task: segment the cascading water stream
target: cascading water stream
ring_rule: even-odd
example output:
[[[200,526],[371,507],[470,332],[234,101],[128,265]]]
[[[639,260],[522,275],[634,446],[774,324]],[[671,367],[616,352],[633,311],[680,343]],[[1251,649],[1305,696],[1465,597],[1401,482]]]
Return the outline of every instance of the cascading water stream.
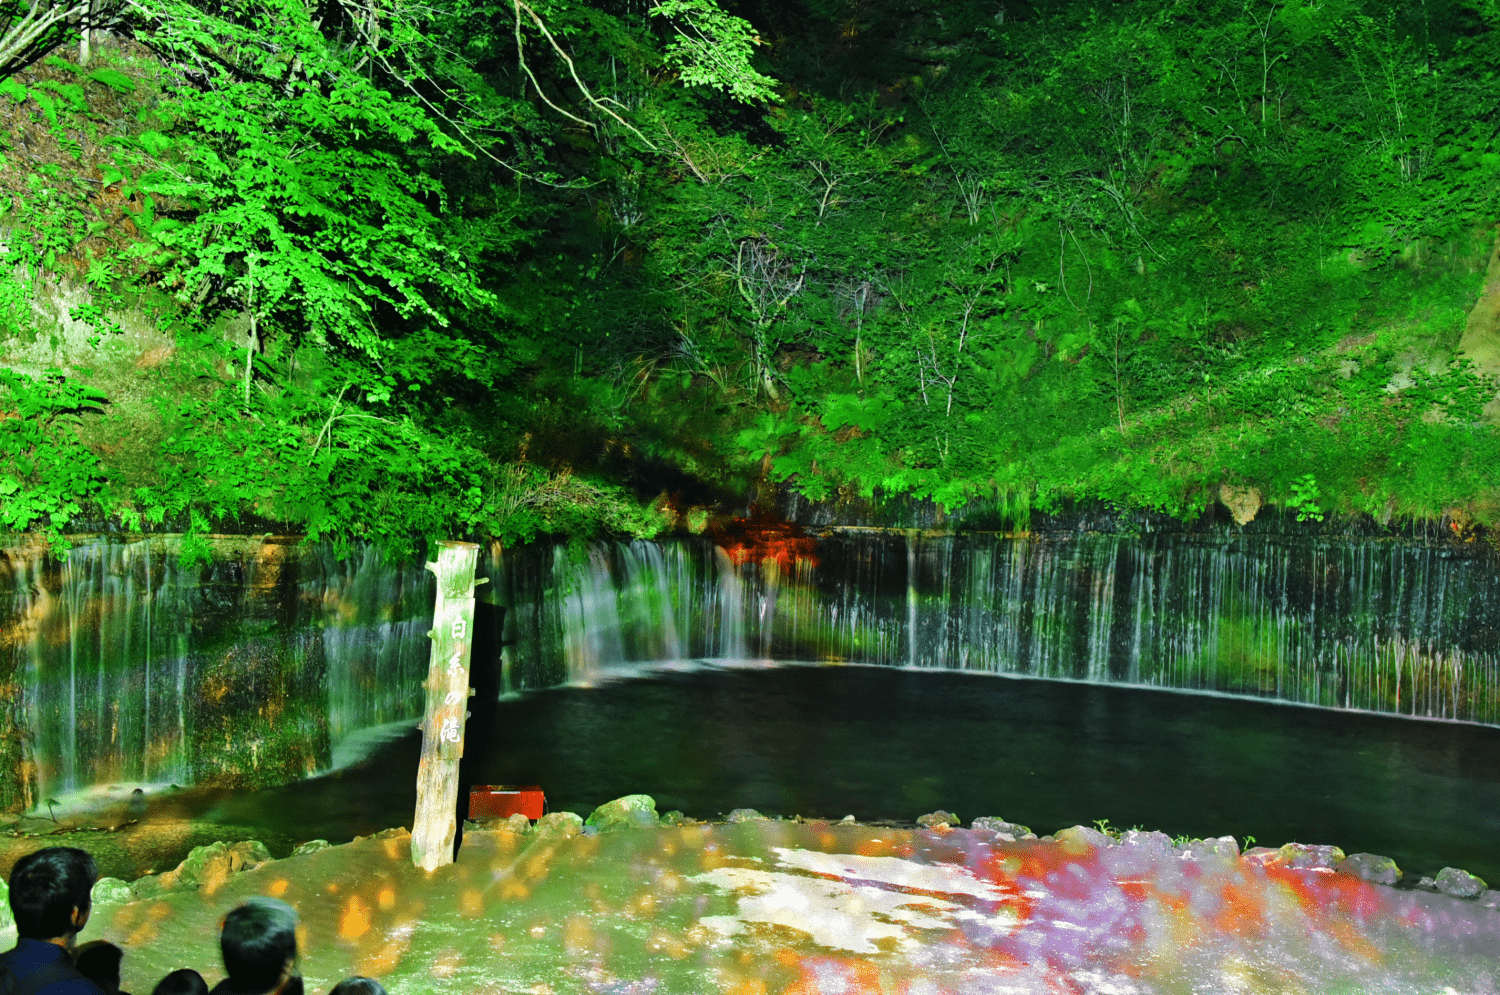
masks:
[[[1271,535],[1077,535],[1064,538],[829,529],[816,546],[820,564],[740,563],[706,539],[592,546],[585,557],[553,550],[550,578],[521,566],[529,552],[508,555],[502,565],[566,595],[558,635],[527,627],[523,612],[508,631],[516,645],[560,642],[569,648],[563,663],[574,680],[593,680],[669,658],[743,658],[752,646],[760,657],[953,669],[1252,695],[1308,704],[1491,723],[1500,722],[1500,593],[1494,590],[1492,554],[1482,547],[1358,538],[1297,540]]]
[[[1408,539],[1290,537],[1267,533],[1001,535],[828,527],[810,555],[761,557],[701,537],[578,547],[537,545],[481,559],[483,616],[500,655],[500,692],[610,678],[675,660],[760,658],[950,669],[1251,695],[1307,704],[1500,724],[1500,592],[1493,583],[1495,556],[1487,547]],[[170,540],[84,539],[62,558],[16,542],[0,548],[0,666],[9,667],[9,724],[0,746],[11,775],[5,800],[32,808],[49,795],[104,782],[284,783],[330,765],[334,750],[364,729],[414,720],[421,714],[432,597],[430,577],[415,562],[387,563],[371,548],[340,561],[327,548],[227,539],[209,564],[186,569]]]
[[[143,540],[81,539],[62,557],[16,541],[0,547],[0,665],[10,673],[6,800],[31,808],[49,796],[106,783],[278,783],[326,766],[339,743],[358,730],[420,716],[431,613],[431,584],[418,564],[386,565],[373,549],[341,562],[326,549],[280,545],[252,539],[219,542],[212,563],[184,569],[172,540],[157,537]]]

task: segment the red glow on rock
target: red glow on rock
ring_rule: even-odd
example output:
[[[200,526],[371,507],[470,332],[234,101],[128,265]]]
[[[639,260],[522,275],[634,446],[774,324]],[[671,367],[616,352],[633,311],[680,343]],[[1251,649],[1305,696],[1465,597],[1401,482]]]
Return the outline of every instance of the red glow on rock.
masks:
[[[815,567],[819,561],[815,553],[817,540],[808,534],[797,524],[780,520],[765,512],[755,511],[750,518],[738,518],[710,529],[710,536],[736,566],[750,562],[763,563],[768,560],[774,561],[784,571],[789,571],[799,560]]]

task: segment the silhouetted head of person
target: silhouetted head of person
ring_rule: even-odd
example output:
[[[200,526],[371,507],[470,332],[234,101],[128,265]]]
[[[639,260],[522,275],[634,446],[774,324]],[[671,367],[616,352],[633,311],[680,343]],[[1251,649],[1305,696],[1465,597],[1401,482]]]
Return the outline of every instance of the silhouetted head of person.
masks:
[[[232,910],[225,918],[221,933],[221,953],[231,987],[240,992],[257,993],[273,991],[291,976],[297,956],[296,931],[299,916],[290,905],[277,899],[258,896]]]
[[[209,987],[200,973],[193,968],[182,968],[172,972],[159,981],[150,995],[208,995]]]
[[[82,945],[78,948],[75,960],[75,965],[80,973],[100,987],[108,995],[117,995],[120,983],[120,967],[124,952],[113,943],[103,940],[96,940]]]
[[[330,995],[387,995],[386,991],[378,981],[364,976],[354,976],[341,981],[331,990]]]
[[[8,901],[17,926],[18,937],[56,942],[72,953],[77,934],[86,925],[91,907],[91,891],[99,876],[94,859],[86,850],[70,847],[48,847],[22,857],[14,865],[10,875]]]

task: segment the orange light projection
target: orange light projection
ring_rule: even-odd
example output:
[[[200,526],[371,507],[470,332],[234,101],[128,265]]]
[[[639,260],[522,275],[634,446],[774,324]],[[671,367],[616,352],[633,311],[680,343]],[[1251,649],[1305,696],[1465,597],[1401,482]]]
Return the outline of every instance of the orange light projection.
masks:
[[[816,538],[809,535],[797,524],[781,520],[766,511],[754,510],[750,518],[737,518],[727,523],[711,526],[708,531],[711,538],[726,554],[734,564],[739,565],[749,562],[763,563],[769,560],[775,562],[783,572],[790,570],[799,560],[810,566],[817,566]]]

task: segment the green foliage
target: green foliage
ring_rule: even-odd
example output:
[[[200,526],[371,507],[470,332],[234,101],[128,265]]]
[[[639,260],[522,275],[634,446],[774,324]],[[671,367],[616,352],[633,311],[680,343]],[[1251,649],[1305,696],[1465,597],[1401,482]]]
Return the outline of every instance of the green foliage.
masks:
[[[1284,503],[1286,508],[1296,511],[1297,521],[1323,521],[1324,514],[1318,510],[1320,491],[1315,474],[1308,473],[1294,480],[1291,486],[1291,496]]]
[[[738,100],[748,103],[775,99],[775,81],[751,68],[752,45],[764,44],[748,22],[725,12],[708,0],[662,0],[651,8],[650,15],[668,19],[674,26],[675,36],[668,44],[665,54],[668,64],[678,69],[683,82],[689,85],[705,85],[728,93]]]
[[[1009,523],[1073,500],[1196,515],[1225,481],[1254,486],[1303,518],[1364,512],[1430,515],[1457,504],[1500,517],[1500,443],[1482,415],[1496,384],[1455,358],[1500,199],[1495,173],[1500,79],[1488,63],[1500,26],[1484,3],[1398,9],[1362,1],[1256,7],[1228,1],[1091,6],[1040,0],[1002,18],[971,4],[772,5],[744,20],[702,0],[607,6],[572,0],[316,10],[285,0],[229,5],[166,0],[124,14],[161,61],[159,83],[127,65],[0,81],[19,120],[59,142],[59,161],[33,170],[12,199],[0,301],[11,336],[27,338],[36,273],[68,263],[94,299],[72,313],[105,332],[112,309],[169,296],[179,364],[156,386],[162,462],[131,485],[138,513],[200,525],[249,512],[297,523],[313,534],[409,542],[446,532],[521,540],[550,531],[645,533],[660,524],[637,500],[663,489],[739,489],[762,476],[818,497],[896,492],[989,509]],[[133,252],[104,251],[99,187],[121,191]],[[99,100],[131,104],[138,119],[80,155]]]
[[[662,526],[659,516],[643,508],[622,488],[522,463],[495,466],[470,440],[433,434],[405,418],[381,418],[337,399],[290,391],[278,398],[261,397],[248,413],[237,403],[234,387],[225,387],[216,397],[164,401],[163,420],[174,430],[161,447],[160,484],[136,489],[132,519],[151,523],[186,518],[190,535],[208,531],[212,521],[233,520],[248,512],[265,519],[297,522],[311,542],[326,537],[341,545],[357,540],[374,541],[395,553],[409,552],[420,540],[459,536],[486,536],[505,542],[524,542],[544,533],[652,535]]]
[[[55,543],[62,543],[61,529],[84,508],[84,503],[99,496],[104,486],[97,456],[77,443],[76,429],[83,411],[97,409],[105,399],[102,394],[52,369],[39,379],[0,366],[0,525],[14,531],[39,531]]]

